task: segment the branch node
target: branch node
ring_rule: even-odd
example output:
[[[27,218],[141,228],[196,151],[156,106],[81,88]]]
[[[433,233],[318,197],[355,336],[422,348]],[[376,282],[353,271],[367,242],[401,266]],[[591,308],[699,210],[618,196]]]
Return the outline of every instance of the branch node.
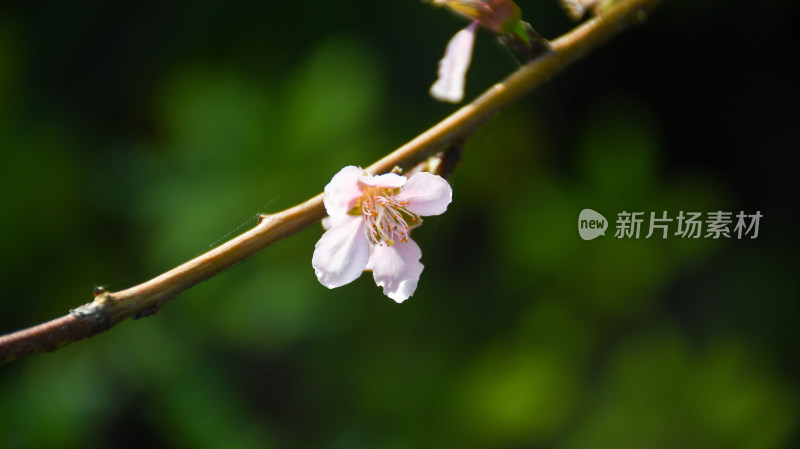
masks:
[[[269,218],[270,216],[269,214],[265,214],[259,213],[260,214],[256,214],[257,221],[257,225],[259,225],[265,220]]]
[[[91,326],[91,331],[92,335],[105,331],[111,327],[111,319],[109,314],[105,309],[111,305],[113,300],[107,292],[103,292],[96,296],[94,301],[70,310],[69,314],[85,324]]]

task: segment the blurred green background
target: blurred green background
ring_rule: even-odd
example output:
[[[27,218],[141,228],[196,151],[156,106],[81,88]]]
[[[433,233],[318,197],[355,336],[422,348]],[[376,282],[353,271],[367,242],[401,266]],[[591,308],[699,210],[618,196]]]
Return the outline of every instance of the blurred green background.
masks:
[[[798,95],[796,1],[666,0],[645,25],[618,37],[500,115],[469,141],[453,181],[454,201],[448,212],[415,231],[426,267],[415,296],[400,306],[382,295],[369,275],[331,292],[317,283],[309,260],[322,227],[312,227],[179,296],[155,316],[125,323],[90,340],[0,368],[0,446],[4,448],[588,448],[790,448],[799,446],[797,205]],[[0,334],[36,324],[89,300],[94,284],[118,290],[148,279],[255,225],[255,213],[277,211],[317,194],[342,166],[369,164],[456,109],[427,97],[446,41],[466,23],[419,1],[278,2],[41,0],[0,4],[0,256]],[[612,220],[620,211],[762,211],[761,233],[756,240],[614,239],[612,233],[587,243],[577,237],[576,218],[583,208],[593,208]],[[487,33],[480,32],[468,81],[468,99],[515,69],[518,62]],[[556,37],[572,27],[555,1],[518,1],[527,19],[546,37]]]

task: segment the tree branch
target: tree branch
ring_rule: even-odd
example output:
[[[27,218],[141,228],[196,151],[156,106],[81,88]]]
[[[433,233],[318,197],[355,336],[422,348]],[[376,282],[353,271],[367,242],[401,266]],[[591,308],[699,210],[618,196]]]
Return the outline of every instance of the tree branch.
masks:
[[[273,215],[261,215],[259,222],[254,228],[211,250],[151,280],[122,291],[108,292],[101,289],[96,290],[94,300],[73,310],[67,315],[33,327],[5,335],[0,337],[0,364],[47,351],[52,351],[104,331],[130,317],[138,318],[155,313],[168,301],[183,291],[250,257],[275,242],[291,235],[324,218],[323,194],[319,194],[303,203]],[[647,12],[658,4],[660,0],[620,0],[615,5],[552,42],[552,51],[521,67],[503,81],[494,85],[476,99],[398,149],[368,167],[368,171],[375,174],[386,172],[397,166],[408,169],[439,151],[463,141],[496,114],[559,72],[565,67],[627,27],[644,20]]]

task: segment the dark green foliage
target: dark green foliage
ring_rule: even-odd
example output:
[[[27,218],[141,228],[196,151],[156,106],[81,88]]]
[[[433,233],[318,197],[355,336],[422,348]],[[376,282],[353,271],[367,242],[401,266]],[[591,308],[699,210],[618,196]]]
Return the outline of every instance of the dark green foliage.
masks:
[[[125,323],[90,340],[0,368],[0,448],[167,447],[224,448],[788,448],[798,444],[797,231],[797,77],[787,61],[796,53],[795,2],[669,2],[652,14],[646,26],[627,32],[494,120],[467,143],[453,179],[454,201],[447,214],[429,219],[416,233],[425,267],[416,295],[400,306],[383,296],[367,274],[351,285],[330,291],[316,283],[310,257],[322,227],[309,229],[181,295],[155,316]],[[118,290],[148,279],[255,225],[255,213],[283,209],[314,195],[346,164],[367,165],[453,111],[426,96],[447,39],[465,24],[420,2],[103,2],[15,2],[0,7],[0,181],[2,188],[0,333],[50,319],[89,299],[94,284]],[[613,220],[623,211],[762,211],[761,235],[755,240],[613,239]],[[486,33],[479,33],[467,99],[513,70],[517,62]],[[553,2],[518,1],[526,20],[550,39],[572,26]],[[612,220],[607,236],[588,242],[579,239],[574,225],[579,212],[588,206]]]

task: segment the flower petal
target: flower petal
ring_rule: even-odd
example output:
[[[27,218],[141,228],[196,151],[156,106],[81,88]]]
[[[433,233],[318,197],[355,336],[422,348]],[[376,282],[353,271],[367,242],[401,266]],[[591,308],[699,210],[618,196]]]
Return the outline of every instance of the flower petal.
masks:
[[[372,271],[373,261],[372,263],[374,253],[374,249],[377,245],[370,245],[369,250],[370,248],[370,252],[368,261],[364,269],[364,271]]]
[[[338,215],[328,216],[322,219],[322,226],[325,231],[329,230],[353,219],[357,215],[346,214],[342,215],[336,214]]]
[[[405,177],[395,173],[389,173],[375,176],[369,175],[362,175],[359,179],[360,182],[366,185],[374,187],[397,188],[401,187],[406,183],[407,179]]]
[[[452,200],[452,188],[446,180],[439,176],[426,172],[420,172],[413,175],[403,187],[400,192],[396,195],[396,199],[409,202],[406,207],[410,212],[423,216],[438,215],[444,213]]]
[[[347,214],[353,207],[362,193],[358,180],[364,173],[361,168],[353,166],[347,166],[338,172],[325,187],[323,201],[328,215],[340,215]]]
[[[363,271],[370,256],[369,243],[366,237],[364,228],[365,224],[362,216],[353,216],[345,219],[339,219],[334,227],[325,232],[315,246],[312,262],[317,277],[320,283],[329,288],[335,288],[349,283],[358,278]]]
[[[409,298],[415,292],[423,266],[419,261],[422,255],[419,247],[412,239],[407,242],[399,242],[392,246],[382,245],[375,246],[371,260],[374,278],[377,285],[382,287],[385,295],[399,303]]]
[[[456,103],[460,102],[463,98],[466,73],[471,62],[476,30],[478,22],[474,21],[464,29],[458,32],[448,43],[444,57],[439,61],[438,79],[430,88],[430,95],[438,101]]]

